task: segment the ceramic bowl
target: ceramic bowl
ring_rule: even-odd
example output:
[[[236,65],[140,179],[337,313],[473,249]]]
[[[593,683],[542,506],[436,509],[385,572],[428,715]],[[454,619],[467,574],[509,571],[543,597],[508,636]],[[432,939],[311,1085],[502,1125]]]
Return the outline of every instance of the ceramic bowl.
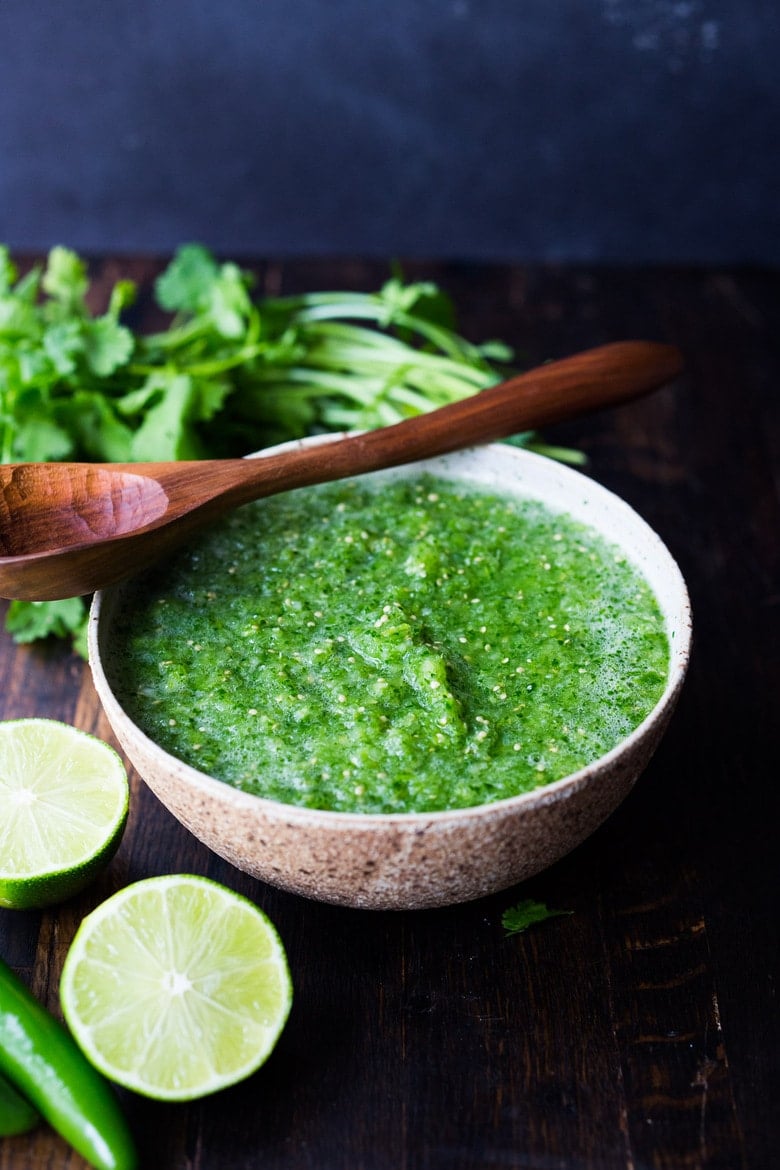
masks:
[[[636,730],[610,752],[574,774],[530,793],[473,808],[425,814],[348,814],[298,808],[241,792],[177,760],[150,740],[123,711],[108,678],[122,666],[112,658],[114,615],[122,608],[125,588],[121,583],[95,596],[90,617],[89,650],[94,683],[114,733],[132,764],[165,806],[204,844],[244,872],[305,897],[348,906],[381,909],[421,909],[473,900],[521,882],[557,861],[587,838],[623,800],[650,759],[668,723],[684,679],[690,650],[691,618],[687,589],[678,567],[659,537],[627,504],[584,475],[558,463],[506,444],[491,444],[378,475],[402,475],[423,469],[441,475],[474,481],[490,489],[535,498],[590,525],[620,547],[645,576],[656,595],[664,615],[671,648],[668,682],[659,702]]]

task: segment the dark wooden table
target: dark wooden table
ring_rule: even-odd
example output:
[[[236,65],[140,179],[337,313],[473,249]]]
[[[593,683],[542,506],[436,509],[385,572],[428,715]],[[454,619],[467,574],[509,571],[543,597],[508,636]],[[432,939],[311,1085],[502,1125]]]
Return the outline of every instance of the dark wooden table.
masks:
[[[417,914],[354,911],[303,900],[248,879],[195,842],[134,776],[131,822],[119,854],[99,884],[54,912],[0,914],[0,952],[54,1011],[62,961],[80,918],[115,888],[143,876],[180,870],[207,874],[254,898],[276,921],[289,953],[297,996],[290,1022],[270,1062],[246,1083],[197,1104],[171,1107],[122,1095],[148,1170],[480,1170],[490,1168],[767,1170],[778,1165],[777,854],[778,718],[778,402],[780,398],[780,279],[773,273],[540,269],[417,263],[407,273],[436,279],[456,298],[464,331],[477,341],[496,336],[513,343],[530,363],[618,338],[645,337],[676,342],[688,359],[685,378],[651,399],[547,433],[588,452],[588,473],[626,498],[663,535],[689,582],[695,614],[695,655],[674,722],[653,762],[620,810],[576,852],[525,885],[473,904]],[[55,716],[111,739],[83,661],[55,646],[17,648],[4,633],[0,637],[0,717]],[[260,289],[376,288],[388,270],[376,262],[259,264]],[[78,1169],[84,1164],[44,1127],[34,1136],[0,1142],[0,1170]],[[521,897],[536,897],[575,912],[508,939],[501,928],[501,912]],[[156,268],[142,259],[96,263],[97,290],[121,274],[147,281]],[[149,301],[142,297],[136,324],[153,323]]]

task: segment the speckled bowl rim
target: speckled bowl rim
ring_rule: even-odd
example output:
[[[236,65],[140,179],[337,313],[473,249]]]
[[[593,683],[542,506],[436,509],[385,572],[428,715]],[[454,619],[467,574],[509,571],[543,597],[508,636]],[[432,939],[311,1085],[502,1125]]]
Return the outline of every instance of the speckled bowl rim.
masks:
[[[92,601],[87,634],[89,659],[94,685],[113,730],[122,722],[132,726],[134,736],[182,778],[206,795],[216,795],[240,808],[263,809],[271,816],[281,817],[289,824],[384,830],[389,824],[410,827],[463,822],[500,813],[520,812],[554,802],[594,780],[642,744],[657,724],[665,727],[683,685],[690,658],[692,635],[692,613],[688,590],[679,566],[658,534],[627,502],[594,480],[571,467],[528,450],[497,442],[371,474],[373,478],[395,478],[426,471],[540,501],[590,525],[623,551],[652,587],[664,616],[671,649],[667,685],[654,707],[634,730],[609,751],[577,771],[525,793],[462,808],[423,812],[393,813],[344,812],[307,808],[248,793],[197,769],[165,751],[133,722],[116,698],[105,671],[101,640],[124,588],[122,583],[96,593]],[[628,525],[634,537],[628,542],[607,529],[591,509],[594,505]],[[330,441],[339,436],[328,434],[272,447],[250,456],[259,458],[292,447]],[[539,486],[550,488],[555,481],[569,503],[563,508],[551,503],[548,491],[539,491]],[[515,474],[509,485],[503,472],[511,466]]]

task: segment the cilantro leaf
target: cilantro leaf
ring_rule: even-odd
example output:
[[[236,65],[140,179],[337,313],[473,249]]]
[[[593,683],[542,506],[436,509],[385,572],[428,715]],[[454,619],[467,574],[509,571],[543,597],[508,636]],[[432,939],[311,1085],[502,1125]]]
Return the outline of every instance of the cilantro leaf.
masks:
[[[219,271],[217,263],[209,252],[199,244],[187,244],[180,248],[171,262],[155,283],[156,298],[160,306],[167,311],[195,313],[208,305],[213,285]]]
[[[85,323],[83,329],[83,346],[87,364],[90,370],[99,377],[104,378],[112,374],[130,358],[134,347],[134,340],[131,331],[118,323],[112,315],[108,314]]]
[[[74,313],[79,315],[86,311],[84,301],[88,288],[88,279],[86,265],[75,252],[61,246],[55,246],[49,253],[47,266],[42,279],[42,287],[56,305],[65,313]]]
[[[64,460],[73,452],[73,443],[68,431],[52,418],[43,402],[36,404],[30,403],[26,409],[17,411],[14,430],[14,443],[11,453],[13,457],[23,461],[38,462]]]
[[[53,365],[55,373],[62,376],[67,376],[75,372],[79,353],[83,353],[84,345],[81,322],[77,320],[61,320],[49,326],[42,335],[43,349]]]
[[[450,298],[432,282],[418,282],[406,285],[400,275],[396,275],[383,285],[378,295],[380,300],[386,309],[386,325],[392,323],[398,313],[412,314],[418,318],[451,330],[455,328],[455,318],[454,307]]]
[[[501,920],[502,925],[509,937],[523,932],[530,926],[553,917],[570,915],[574,911],[549,909],[545,903],[529,899],[525,899],[504,911]]]
[[[87,608],[80,597],[51,602],[10,601],[5,626],[17,642],[27,643],[51,636],[61,638],[70,635],[80,639],[85,632],[88,618]]]
[[[220,270],[211,290],[210,305],[210,313],[217,331],[225,338],[241,338],[246,330],[247,321],[251,313],[251,302],[247,289],[246,277],[235,264],[224,264]]]
[[[96,389],[86,388],[76,390],[68,396],[56,399],[51,404],[50,408],[61,427],[71,438],[72,447],[82,456],[95,461],[125,462],[131,459],[132,430],[118,416],[115,402]]]
[[[253,309],[247,286],[251,283],[250,275],[233,263],[218,264],[210,253],[200,245],[190,244],[180,248],[169,266],[156,281],[155,288],[157,300],[161,307],[169,311],[201,318],[200,327],[212,327],[220,337],[236,340],[244,335]],[[167,341],[176,340],[175,332]]]
[[[137,461],[188,459],[197,459],[204,457],[204,446],[193,426],[193,419],[197,417],[199,390],[192,378],[185,374],[175,374],[162,371],[148,380],[147,390],[151,391],[141,425],[134,433],[131,444],[131,459]]]

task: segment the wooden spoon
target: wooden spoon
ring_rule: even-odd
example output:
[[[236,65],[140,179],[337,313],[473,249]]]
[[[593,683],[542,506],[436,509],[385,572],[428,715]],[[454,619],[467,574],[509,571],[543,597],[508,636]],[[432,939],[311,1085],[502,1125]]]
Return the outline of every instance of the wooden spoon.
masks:
[[[391,467],[502,438],[635,398],[672,380],[683,368],[678,349],[655,342],[618,342],[539,367],[458,402],[384,428],[257,458],[149,463],[34,463],[0,465],[0,597],[34,600],[50,600],[87,594],[150,566],[198,528],[238,505],[283,491]]]

